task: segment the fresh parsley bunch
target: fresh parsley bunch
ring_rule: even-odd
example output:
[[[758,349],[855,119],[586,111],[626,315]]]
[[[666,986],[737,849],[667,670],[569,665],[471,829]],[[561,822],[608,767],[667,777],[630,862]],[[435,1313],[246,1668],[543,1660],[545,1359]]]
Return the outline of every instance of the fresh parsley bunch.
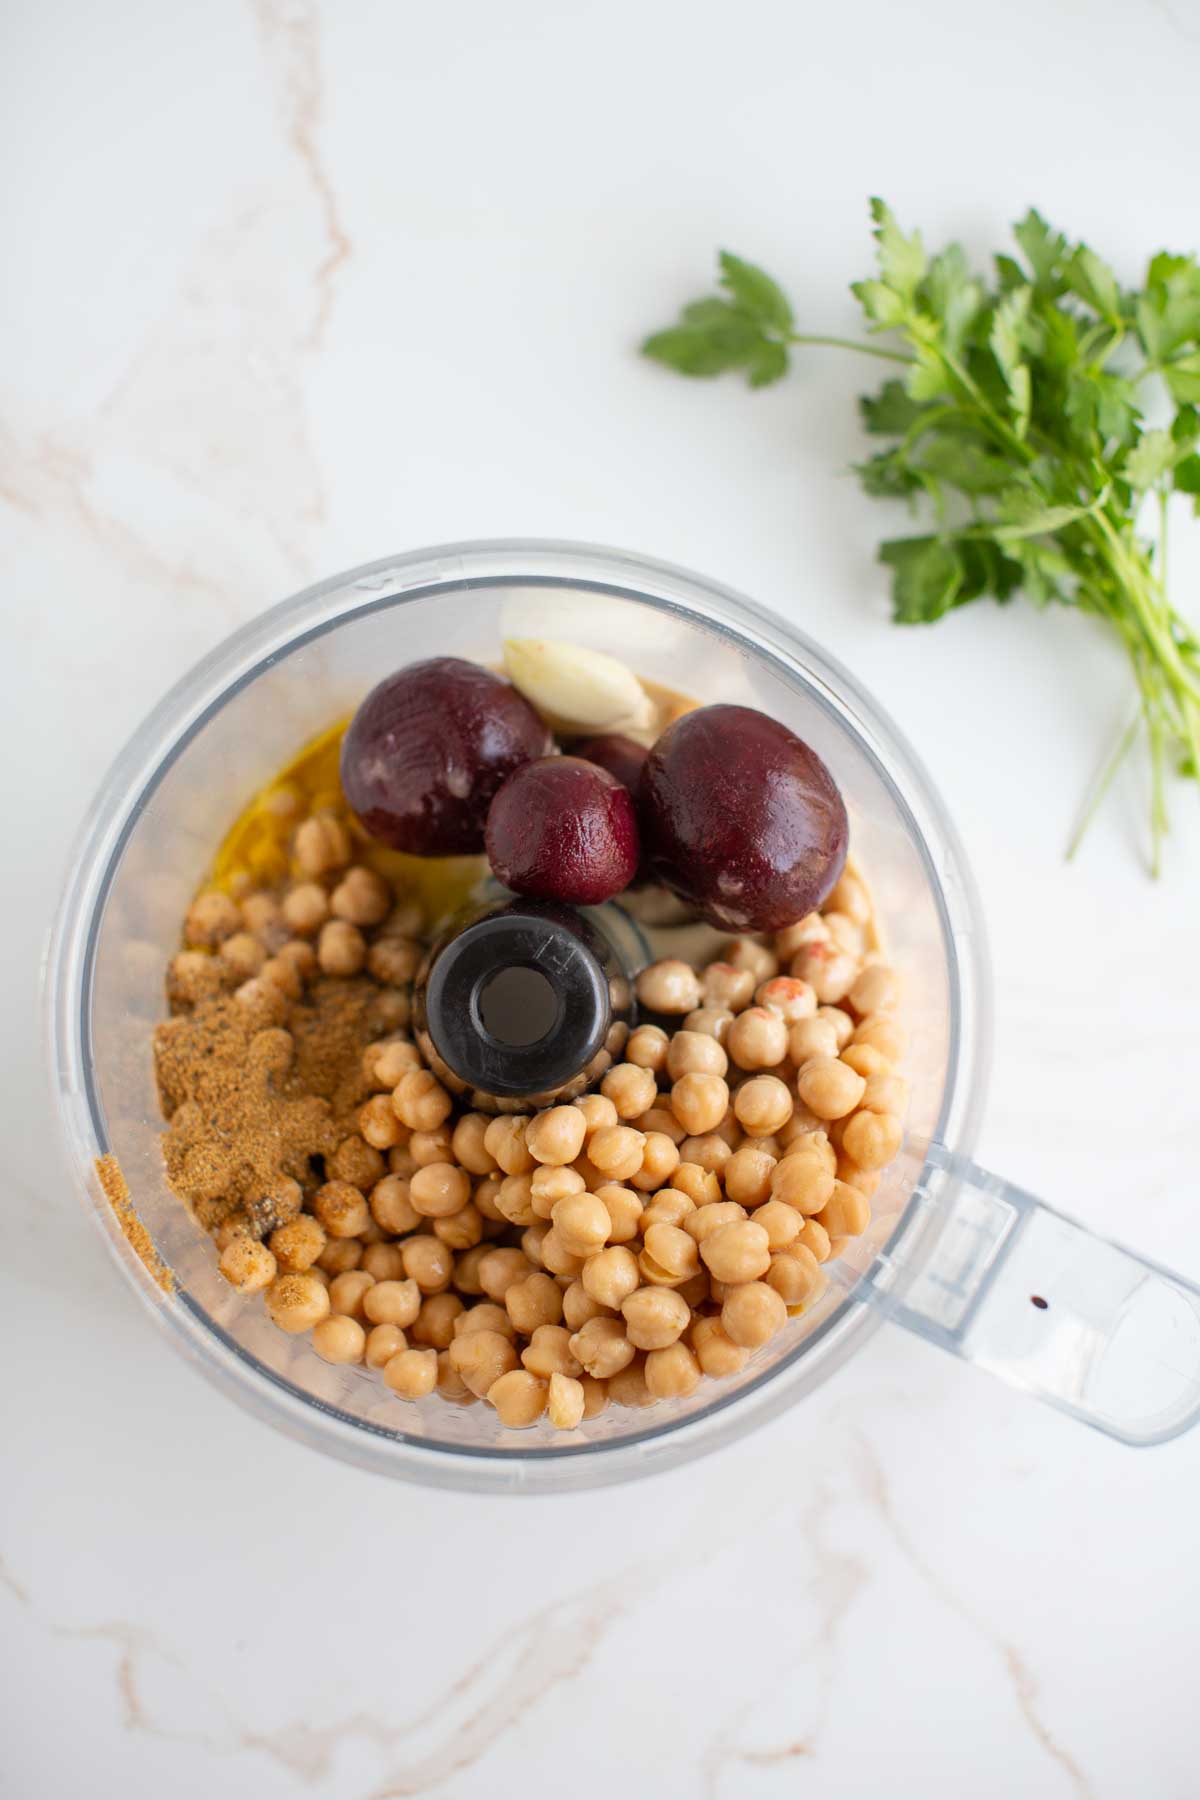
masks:
[[[891,336],[891,346],[799,332],[786,294],[765,272],[725,252],[720,257],[720,293],[686,305],[677,324],[646,339],[644,353],[691,377],[740,370],[753,388],[772,384],[786,373],[795,346],[827,345],[858,350],[901,366],[902,372],[859,401],[865,430],[886,445],[855,469],[868,495],[907,502],[928,529],[883,541],[878,556],[891,570],[894,619],[902,623],[930,622],[985,594],[1003,602],[1021,591],[1038,604],[1061,603],[1102,616],[1123,643],[1137,687],[1138,709],[1097,781],[1071,848],[1075,847],[1119,764],[1144,727],[1150,754],[1152,868],[1160,868],[1168,769],[1200,781],[1200,643],[1166,598],[1166,503],[1172,490],[1200,498],[1200,274],[1195,257],[1160,253],[1151,259],[1141,289],[1122,290],[1110,268],[1084,243],[1072,244],[1032,210],[1013,230],[1020,257],[997,254],[991,280],[975,275],[955,242],[930,257],[917,233],[905,236],[885,203],[872,200],[878,275],[852,285],[872,336]],[[1170,426],[1148,429],[1144,409],[1155,390],[1169,402]],[[1157,545],[1138,526],[1151,495],[1157,507]]]

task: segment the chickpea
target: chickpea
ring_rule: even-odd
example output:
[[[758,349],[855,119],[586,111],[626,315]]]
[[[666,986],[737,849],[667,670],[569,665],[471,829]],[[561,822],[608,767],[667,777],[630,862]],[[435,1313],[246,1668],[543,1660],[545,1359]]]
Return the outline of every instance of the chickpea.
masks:
[[[503,1304],[508,1287],[521,1280],[533,1272],[528,1260],[520,1249],[513,1248],[492,1248],[479,1262],[479,1276],[483,1290],[490,1299]]]
[[[852,874],[844,873],[828,896],[826,904],[829,908],[843,913],[860,925],[868,925],[871,918],[871,907],[869,898],[861,881]]]
[[[409,1196],[412,1207],[422,1218],[445,1218],[461,1210],[471,1198],[470,1178],[465,1170],[445,1161],[417,1168],[409,1184]]]
[[[552,1227],[541,1241],[541,1257],[544,1268],[552,1274],[572,1279],[582,1271],[585,1259],[567,1248],[558,1232]]]
[[[870,1207],[867,1198],[856,1190],[839,1181],[835,1183],[833,1194],[820,1215],[820,1220],[831,1240],[857,1237],[865,1231],[870,1221]]]
[[[495,1409],[502,1424],[509,1429],[527,1428],[535,1424],[545,1411],[548,1392],[548,1382],[522,1369],[518,1369],[501,1376],[489,1389],[486,1396],[487,1402]]]
[[[657,1096],[657,1082],[653,1071],[630,1062],[616,1064],[604,1077],[601,1084],[601,1093],[613,1102],[619,1119],[628,1121],[638,1118],[654,1104]],[[574,1108],[562,1108],[566,1112],[572,1112]]]
[[[668,1106],[660,1103],[650,1109],[634,1122],[634,1127],[648,1137],[651,1135],[667,1137],[677,1149],[687,1135]]]
[[[603,1413],[609,1403],[608,1386],[605,1380],[585,1374],[578,1379],[584,1394],[584,1407],[583,1416],[586,1421]]]
[[[587,1188],[583,1178],[575,1168],[555,1165],[539,1165],[532,1173],[530,1179],[531,1206],[535,1216],[541,1219],[549,1219],[552,1215],[553,1207],[557,1201],[570,1195],[585,1192]]]
[[[818,1263],[828,1260],[830,1255],[830,1238],[824,1227],[817,1218],[805,1218],[795,1245],[801,1245],[810,1251]]]
[[[853,1031],[853,1043],[867,1045],[876,1049],[892,1064],[899,1062],[903,1055],[905,1047],[905,1034],[895,1019],[886,1013],[874,1013],[866,1016]]]
[[[861,926],[847,915],[836,910],[827,910],[823,916],[832,941],[836,947],[861,961],[866,945],[865,934]]]
[[[772,1254],[770,1267],[765,1278],[767,1284],[778,1294],[787,1307],[805,1306],[812,1303],[824,1289],[825,1281],[817,1258],[809,1248],[795,1241]]]
[[[704,1006],[686,1015],[682,1027],[690,1033],[710,1036],[723,1045],[729,1028],[735,1016],[732,1010],[726,1007],[716,1007]]]
[[[588,1294],[581,1281],[576,1278],[563,1292],[563,1318],[565,1326],[572,1332],[578,1331],[588,1320],[611,1312]]]
[[[320,813],[302,822],[296,832],[293,847],[296,863],[304,875],[319,876],[336,872],[349,864],[351,852],[349,837],[342,823],[332,813]]]
[[[668,1187],[657,1192],[645,1207],[640,1217],[640,1228],[643,1235],[655,1224],[681,1226],[695,1209],[694,1201],[679,1189]]]
[[[734,1113],[746,1131],[757,1136],[770,1134],[781,1128],[792,1115],[794,1104],[793,1097],[787,1085],[775,1075],[763,1074],[752,1077],[739,1087],[734,1098]]]
[[[347,870],[330,896],[330,907],[335,916],[357,927],[371,927],[381,924],[391,910],[392,898],[388,884],[372,870],[356,865]]]
[[[666,1063],[667,1074],[674,1083],[691,1073],[724,1077],[728,1071],[729,1058],[725,1050],[714,1036],[681,1028],[671,1038]]]
[[[576,1378],[581,1372],[581,1366],[570,1350],[569,1343],[571,1332],[563,1326],[556,1323],[540,1323],[532,1331],[529,1343],[521,1353],[521,1363],[532,1373],[548,1380],[555,1373]]]
[[[587,1294],[601,1305],[615,1309],[619,1308],[623,1300],[639,1286],[638,1262],[632,1252],[624,1246],[617,1245],[608,1247],[586,1258],[581,1269],[582,1284]]]
[[[380,1151],[389,1149],[401,1141],[405,1130],[396,1115],[388,1093],[378,1093],[360,1107],[357,1117],[359,1133],[368,1145]]]
[[[493,1302],[480,1302],[467,1311],[456,1316],[452,1332],[455,1338],[479,1331],[492,1331],[510,1339],[515,1339],[516,1331],[505,1307]]]
[[[722,1190],[716,1174],[696,1163],[682,1161],[671,1177],[670,1185],[687,1195],[697,1208],[721,1200]]]
[[[281,904],[281,915],[290,930],[297,935],[305,938],[315,936],[330,917],[329,899],[324,889],[318,882],[305,882],[296,885],[286,894]]]
[[[597,1194],[583,1193],[568,1196],[555,1203],[552,1212],[553,1225],[564,1248],[569,1254],[587,1258],[602,1250],[608,1240],[612,1221],[607,1207]]]
[[[334,1314],[354,1318],[361,1318],[364,1314],[364,1296],[375,1284],[374,1277],[359,1268],[339,1273],[331,1281],[329,1292],[330,1305]]]
[[[321,929],[317,945],[317,959],[323,974],[338,977],[351,977],[361,972],[366,962],[366,942],[357,927],[343,920],[331,919]]]
[[[670,1137],[661,1132],[643,1132],[644,1143],[641,1167],[631,1178],[634,1186],[642,1191],[652,1192],[666,1184],[680,1164],[680,1155],[677,1147]]]
[[[809,982],[820,1003],[835,1005],[846,997],[859,972],[858,958],[838,947],[830,937],[826,942],[809,944],[796,953],[790,964],[790,975]]]
[[[666,1067],[670,1040],[667,1033],[659,1027],[651,1025],[641,1025],[634,1030],[625,1046],[625,1057],[628,1062],[651,1071],[657,1075]]]
[[[238,932],[225,940],[221,946],[220,959],[230,969],[240,982],[261,975],[268,960],[264,946],[249,932]]]
[[[512,1342],[498,1331],[477,1330],[454,1337],[448,1349],[449,1363],[471,1392],[482,1399],[496,1380],[517,1367],[517,1355]]]
[[[378,1371],[395,1355],[408,1346],[404,1331],[397,1326],[387,1323],[375,1325],[366,1334],[363,1360],[368,1368]]]
[[[618,1117],[615,1106],[611,1100],[601,1094],[593,1093],[582,1096],[573,1102],[574,1106],[582,1113],[585,1120],[585,1141],[589,1142],[597,1131],[618,1126]]]
[[[633,1360],[608,1380],[608,1397],[616,1404],[628,1407],[640,1407],[652,1404],[654,1398],[646,1387],[644,1357],[636,1352]]]
[[[451,1139],[452,1157],[471,1174],[478,1177],[494,1173],[499,1167],[485,1145],[485,1136],[490,1120],[486,1114],[471,1112],[461,1116],[454,1127]]]
[[[326,1158],[326,1173],[328,1178],[366,1190],[383,1177],[387,1166],[381,1153],[356,1133],[341,1140],[332,1155]]]
[[[862,1099],[866,1084],[862,1076],[837,1058],[817,1057],[804,1064],[797,1075],[797,1088],[801,1098],[814,1114],[826,1120],[840,1119],[851,1113]]]
[[[476,1183],[473,1192],[473,1202],[485,1221],[503,1225],[508,1223],[497,1202],[500,1190],[506,1177],[496,1175],[484,1177]]]
[[[808,983],[789,976],[776,976],[760,984],[755,993],[756,1006],[767,1009],[777,1015],[789,1029],[797,1023],[815,1016],[818,1002],[815,993]]]
[[[448,1287],[454,1271],[454,1254],[435,1237],[430,1235],[420,1235],[406,1239],[401,1247],[406,1278],[415,1281],[422,1294],[438,1292]]]
[[[699,1251],[695,1241],[681,1226],[665,1224],[652,1224],[643,1234],[643,1247],[637,1266],[643,1280],[656,1285],[669,1285],[689,1280],[699,1269]]]
[[[542,1244],[552,1229],[551,1223],[536,1218],[532,1224],[523,1229],[520,1241],[520,1247],[534,1268],[540,1270],[544,1267],[541,1251]]]
[[[833,1027],[839,1053],[852,1039],[854,1032],[854,1023],[849,1013],[835,1005],[823,1005],[818,1008],[817,1017],[826,1021]]]
[[[560,1105],[541,1112],[528,1122],[524,1135],[525,1147],[531,1160],[544,1165],[565,1166],[571,1164],[583,1149],[586,1133],[586,1121],[578,1108],[572,1105]]]
[[[584,1415],[585,1405],[585,1391],[580,1381],[556,1371],[549,1376],[547,1411],[551,1424],[557,1429],[570,1431],[578,1427]]]
[[[456,1161],[453,1151],[453,1131],[447,1121],[432,1130],[412,1131],[408,1136],[408,1146],[417,1169],[437,1163],[452,1163]],[[408,1129],[401,1126],[402,1133]]]
[[[534,1272],[511,1284],[506,1290],[504,1304],[516,1330],[529,1337],[539,1326],[557,1325],[562,1316],[562,1289],[550,1274]]]
[[[848,1119],[843,1136],[843,1150],[863,1171],[872,1172],[881,1170],[891,1162],[899,1151],[903,1138],[903,1124],[895,1114],[863,1110]]]
[[[755,1210],[752,1220],[767,1232],[770,1249],[775,1252],[794,1242],[798,1237],[804,1221],[802,1215],[795,1209],[778,1200],[770,1200]]]
[[[736,969],[749,971],[753,976],[756,985],[772,978],[779,973],[779,961],[773,950],[753,937],[742,936],[731,941],[726,947],[726,961]]]
[[[787,1322],[786,1305],[781,1296],[763,1281],[754,1280],[732,1288],[724,1299],[720,1317],[726,1333],[735,1342],[753,1350],[764,1344]]]
[[[694,1073],[685,1075],[675,1082],[671,1090],[671,1107],[677,1119],[692,1137],[712,1132],[724,1117],[729,1103],[729,1088],[722,1078],[709,1074]]]
[[[254,1235],[247,1212],[242,1208],[238,1208],[223,1219],[212,1234],[217,1250],[222,1253],[229,1244],[238,1239],[252,1238]]]
[[[427,1068],[407,1071],[401,1078],[394,1092],[393,1103],[400,1120],[413,1131],[433,1130],[448,1118],[453,1108],[451,1096],[433,1074]]]
[[[232,973],[221,958],[212,956],[200,951],[184,951],[175,956],[170,966],[170,991],[172,1000],[192,1004],[214,996],[220,992],[224,978]],[[251,986],[251,982],[243,982],[237,992]]]
[[[448,1350],[438,1351],[438,1370],[437,1391],[440,1397],[453,1404],[464,1405],[475,1405],[476,1399],[450,1362]]]
[[[899,983],[895,971],[883,963],[873,963],[864,968],[855,981],[849,992],[850,1004],[861,1018],[878,1013],[885,1013],[895,1006],[899,998]]]
[[[243,923],[243,914],[237,903],[220,890],[211,890],[197,896],[187,911],[184,924],[185,942],[190,946],[215,946],[238,931]]]
[[[688,1327],[691,1317],[691,1308],[675,1289],[659,1286],[641,1287],[626,1298],[621,1307],[628,1338],[636,1349],[650,1351],[662,1349],[674,1343]]]
[[[886,1077],[891,1074],[892,1064],[876,1047],[852,1041],[841,1052],[841,1059],[867,1080],[869,1086],[872,1077],[879,1076]]]
[[[784,1060],[788,1050],[788,1027],[783,1018],[767,1007],[756,1006],[747,1009],[736,1017],[727,1034],[726,1043],[730,1057],[737,1066],[746,1070],[771,1069]]]
[[[308,1331],[330,1313],[330,1296],[313,1270],[302,1272],[287,1272],[279,1276],[265,1292],[265,1305],[272,1322],[288,1334],[295,1335]]]
[[[368,1246],[364,1251],[360,1267],[378,1283],[387,1280],[402,1280],[404,1276],[402,1251],[398,1245],[393,1243],[376,1243]]]
[[[654,1399],[674,1399],[688,1397],[698,1385],[701,1377],[701,1370],[694,1353],[684,1344],[678,1341],[667,1347],[651,1349],[646,1357],[644,1373],[647,1390]]]
[[[863,1169],[846,1157],[841,1157],[838,1162],[837,1179],[860,1193],[869,1200],[877,1192],[882,1180],[881,1171]]]
[[[698,1245],[702,1246],[707,1238],[723,1226],[746,1219],[747,1215],[743,1207],[734,1201],[721,1200],[703,1204],[686,1217],[683,1227]]]
[[[732,1099],[724,1115],[712,1134],[708,1134],[724,1143],[725,1149],[722,1165],[722,1173],[730,1156],[740,1147],[746,1136],[734,1109]]]
[[[390,989],[380,989],[372,997],[367,1006],[365,1020],[368,1029],[376,1038],[399,1032],[407,1028],[411,1018],[411,998],[406,992]]]
[[[339,1239],[331,1237],[326,1243],[313,1267],[323,1272],[330,1278],[355,1270],[361,1265],[364,1254],[364,1246],[360,1238]]]
[[[814,1016],[801,1020],[791,1027],[788,1039],[788,1056],[797,1067],[816,1057],[835,1058],[838,1052],[837,1034],[831,1022],[818,1016]]]
[[[454,1215],[435,1219],[433,1223],[434,1234],[441,1242],[454,1251],[462,1251],[477,1245],[482,1239],[484,1222],[477,1208],[469,1202]]]
[[[526,1140],[526,1129],[530,1121],[526,1115],[510,1114],[493,1118],[484,1132],[484,1146],[505,1175],[529,1173],[532,1169],[535,1161]]]
[[[623,1319],[601,1316],[589,1320],[569,1340],[570,1351],[586,1372],[597,1379],[609,1379],[632,1362],[635,1355],[634,1347],[627,1338]]]
[[[437,1385],[438,1361],[435,1350],[408,1348],[397,1353],[382,1368],[382,1377],[386,1385],[401,1398],[418,1399],[429,1395]]]
[[[423,1293],[414,1279],[379,1279],[363,1287],[359,1305],[363,1316],[373,1324],[386,1324],[406,1329],[414,1323],[419,1315]]]
[[[220,1272],[227,1282],[241,1294],[254,1294],[266,1288],[275,1280],[277,1273],[277,1259],[267,1246],[251,1237],[235,1237],[221,1253],[219,1264]]]
[[[714,1278],[728,1286],[758,1280],[769,1268],[770,1254],[769,1232],[762,1226],[749,1218],[722,1225],[705,1236],[699,1248],[700,1255]]]
[[[316,976],[319,967],[314,949],[310,943],[294,937],[282,945],[276,957],[263,964],[261,973],[266,974],[273,969],[280,971],[284,965],[290,965],[301,986]],[[228,957],[228,944],[222,950],[223,959]]]
[[[377,1224],[386,1232],[399,1236],[418,1228],[422,1218],[411,1202],[409,1180],[396,1175],[387,1175],[372,1187],[369,1202],[371,1214]]]
[[[751,1001],[755,984],[755,976],[752,970],[738,967],[729,960],[715,960],[704,969],[701,978],[703,1006],[738,1012]]]
[[[777,1164],[772,1176],[771,1197],[807,1216],[818,1214],[831,1198],[834,1188],[834,1173],[819,1154],[796,1151],[787,1155]]]
[[[312,1346],[318,1356],[328,1363],[338,1365],[350,1365],[362,1362],[366,1343],[366,1334],[362,1325],[353,1317],[337,1315],[320,1320],[312,1329]]]
[[[643,1134],[627,1126],[614,1125],[602,1128],[594,1133],[589,1141],[588,1154],[591,1163],[607,1180],[621,1182],[635,1175],[641,1167],[645,1141]]]
[[[370,1216],[366,1200],[359,1189],[344,1181],[336,1180],[324,1184],[317,1192],[312,1202],[313,1212],[329,1236],[337,1238],[358,1237],[368,1224]]]
[[[414,1343],[439,1350],[445,1350],[453,1340],[455,1319],[465,1311],[463,1301],[457,1295],[445,1292],[424,1299],[409,1334]]]
[[[730,1157],[724,1172],[725,1191],[730,1200],[748,1207],[759,1207],[769,1199],[773,1174],[778,1159],[758,1148],[743,1146]]]
[[[694,969],[687,963],[677,959],[665,959],[649,965],[637,976],[636,987],[637,998],[641,1005],[652,1011],[669,1015],[682,1015],[699,1006],[701,999],[700,982]]]
[[[244,982],[234,991],[234,999],[245,1009],[251,1022],[264,1027],[281,1025],[288,1014],[288,999],[278,986],[260,976]]]
[[[693,1352],[702,1371],[707,1377],[719,1379],[739,1372],[749,1358],[748,1349],[734,1342],[729,1336],[719,1318],[708,1316],[694,1320],[691,1332]]]
[[[327,1235],[320,1223],[310,1215],[302,1214],[277,1227],[271,1234],[268,1240],[271,1252],[280,1268],[286,1272],[303,1272],[312,1266],[325,1248]]]
[[[414,1044],[404,1039],[396,1038],[383,1040],[369,1047],[364,1054],[364,1069],[372,1085],[382,1090],[394,1090],[406,1074],[420,1069],[422,1065],[419,1052]]]
[[[619,1184],[606,1184],[596,1190],[594,1198],[602,1203],[608,1215],[609,1223],[605,1241],[612,1244],[624,1244],[632,1242],[639,1234],[644,1204],[640,1194]]]

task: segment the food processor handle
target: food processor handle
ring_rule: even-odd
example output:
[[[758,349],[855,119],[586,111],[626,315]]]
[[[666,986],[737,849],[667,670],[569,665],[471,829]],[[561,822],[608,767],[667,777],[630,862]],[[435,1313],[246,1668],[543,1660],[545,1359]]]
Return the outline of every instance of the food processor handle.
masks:
[[[894,1321],[1114,1438],[1136,1447],[1166,1442],[1200,1421],[1200,1286],[1092,1232],[1019,1188],[940,1145],[931,1146],[914,1199],[917,1213],[908,1248],[884,1257],[868,1279],[872,1297]]]

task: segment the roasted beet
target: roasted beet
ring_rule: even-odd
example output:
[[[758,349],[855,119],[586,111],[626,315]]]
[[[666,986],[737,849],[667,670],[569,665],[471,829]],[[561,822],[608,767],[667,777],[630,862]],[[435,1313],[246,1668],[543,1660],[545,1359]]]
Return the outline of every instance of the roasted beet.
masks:
[[[836,883],[845,861],[849,825],[841,795],[821,759],[788,728],[755,709],[721,703],[687,713],[666,729],[649,754],[638,795],[647,864],[655,877],[693,905],[711,924],[739,931],[779,930],[816,908]]]
[[[569,749],[573,755],[596,764],[610,773],[636,796],[648,752],[644,746],[625,736],[616,733],[596,736],[572,742]]]
[[[573,755],[531,761],[508,778],[496,795],[487,819],[486,849],[494,874],[517,893],[579,905],[599,904],[627,888],[638,868],[640,842],[633,801],[630,791],[607,770]]]
[[[344,738],[341,756],[341,782],[348,801],[372,836],[396,849],[425,857],[482,851],[489,805],[500,786],[514,770],[547,752],[551,746],[550,734],[532,707],[511,685],[482,667],[461,659],[445,657],[416,662],[383,680],[361,703]]]

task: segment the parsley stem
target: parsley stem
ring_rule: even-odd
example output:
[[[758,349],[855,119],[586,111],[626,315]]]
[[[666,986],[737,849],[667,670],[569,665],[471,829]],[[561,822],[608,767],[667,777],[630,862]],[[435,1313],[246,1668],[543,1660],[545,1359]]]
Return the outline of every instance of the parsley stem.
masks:
[[[901,352],[888,350],[881,347],[856,340],[849,340],[835,336],[789,333],[787,340],[790,344],[831,347],[851,350],[904,365],[910,365],[915,359]]]
[[[1139,705],[1109,756],[1101,767],[1067,848],[1065,860],[1072,861],[1080,847],[1084,837],[1122,762],[1134,744],[1143,716],[1143,708]]]

